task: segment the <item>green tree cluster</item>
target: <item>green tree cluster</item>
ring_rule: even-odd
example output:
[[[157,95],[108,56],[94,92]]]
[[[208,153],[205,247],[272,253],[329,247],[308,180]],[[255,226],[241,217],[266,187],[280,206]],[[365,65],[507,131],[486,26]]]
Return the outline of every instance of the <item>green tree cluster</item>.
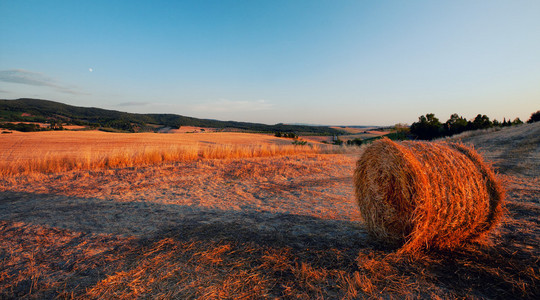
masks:
[[[283,133],[278,131],[277,133],[276,131],[274,135],[277,137],[289,138],[296,139],[298,138],[298,135],[296,133],[292,132],[285,132]]]
[[[17,123],[3,123],[5,124],[0,124],[0,127],[5,129],[18,131],[23,132],[28,132],[41,131],[44,129],[41,129],[39,125],[35,124]]]
[[[437,117],[432,113],[420,116],[418,122],[413,123],[410,128],[410,133],[418,139],[429,140],[436,138],[457,134],[465,131],[481,129],[485,129],[493,127],[502,127],[523,124],[523,122],[518,118],[516,118],[512,121],[504,119],[502,123],[496,120],[491,121],[487,115],[478,114],[473,120],[469,120],[457,114],[452,114],[448,120],[444,123],[441,123]],[[538,113],[540,116],[540,110]]]

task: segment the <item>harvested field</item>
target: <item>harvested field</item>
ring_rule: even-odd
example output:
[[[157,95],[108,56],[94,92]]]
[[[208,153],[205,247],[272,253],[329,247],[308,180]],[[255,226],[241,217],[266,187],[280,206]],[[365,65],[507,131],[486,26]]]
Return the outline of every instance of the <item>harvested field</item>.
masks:
[[[0,137],[0,175],[10,175],[24,173],[50,173],[74,170],[90,170],[106,168],[132,167],[174,161],[189,161],[201,158],[207,159],[220,158],[244,158],[316,153],[347,153],[347,149],[318,144],[298,145],[292,144],[291,140],[275,138],[269,135],[257,134],[226,133],[182,134],[156,134],[152,133],[130,134],[107,133],[94,131],[84,132],[52,132],[18,133]]]
[[[181,134],[129,133],[109,133],[98,131],[86,131],[82,132],[72,131],[56,131],[24,133],[14,131],[11,135],[0,135],[0,161],[15,159],[27,159],[49,153],[56,153],[68,155],[76,155],[87,152],[106,153],[120,149],[134,149],[146,147],[164,148],[177,147],[220,145],[290,145],[291,141],[287,139],[280,139],[271,135],[236,133],[187,133]],[[40,151],[28,151],[30,149]]]
[[[193,298],[212,299],[235,298],[302,298],[354,299],[371,298],[507,298],[538,298],[540,282],[540,223],[540,184],[535,163],[540,161],[538,150],[525,142],[527,133],[536,131],[538,125],[531,124],[517,136],[509,131],[508,141],[502,145],[492,144],[489,136],[471,137],[466,143],[473,145],[503,174],[508,191],[508,214],[500,228],[491,234],[492,245],[469,244],[454,251],[434,251],[399,256],[367,235],[354,195],[353,172],[360,153],[329,154],[311,153],[263,157],[211,159],[205,158],[181,162],[167,162],[155,165],[68,171],[48,174],[37,173],[3,176],[0,180],[0,298],[76,298],[80,299],[117,298]],[[531,163],[512,167],[513,160],[513,155],[521,155]],[[503,131],[492,133],[498,142],[504,140]],[[522,142],[513,143],[511,139],[519,137]]]

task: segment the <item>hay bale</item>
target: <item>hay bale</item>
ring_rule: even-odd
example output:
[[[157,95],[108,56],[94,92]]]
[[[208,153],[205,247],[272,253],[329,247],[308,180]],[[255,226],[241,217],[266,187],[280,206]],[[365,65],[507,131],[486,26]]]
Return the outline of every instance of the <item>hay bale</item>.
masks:
[[[412,252],[428,248],[451,249],[471,241],[482,241],[490,230],[499,223],[502,216],[504,192],[493,171],[474,150],[461,144],[448,143],[410,142],[397,143],[385,138],[368,146],[358,161],[354,175],[355,190],[360,210],[370,233],[381,241],[394,246],[401,246],[400,252]]]

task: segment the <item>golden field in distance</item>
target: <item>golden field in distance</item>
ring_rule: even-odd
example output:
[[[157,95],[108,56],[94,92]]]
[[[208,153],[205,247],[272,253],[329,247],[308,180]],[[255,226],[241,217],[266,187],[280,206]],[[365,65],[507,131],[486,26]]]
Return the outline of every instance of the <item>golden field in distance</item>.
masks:
[[[21,132],[13,131],[9,134],[0,134],[2,159],[9,159],[13,157],[31,158],[38,155],[27,149],[39,149],[39,153],[44,151],[74,155],[90,150],[94,152],[109,152],[116,149],[122,149],[148,147],[193,146],[202,146],[232,144],[237,145],[291,145],[291,140],[277,138],[271,135],[259,134],[231,133],[196,133],[174,134],[140,133],[111,133],[96,130],[92,131],[63,131]],[[7,153],[11,157],[4,157]]]
[[[305,145],[292,145],[292,139],[278,138],[268,134],[261,134],[226,132],[173,133],[169,134],[151,133],[108,133],[100,131],[50,131],[25,133],[16,131],[9,134],[0,134],[0,174],[14,174],[27,172],[54,172],[78,169],[93,169],[107,167],[130,167],[169,161],[184,161],[197,159],[226,158],[241,158],[275,156],[308,153],[325,153],[344,152],[341,148],[312,141]]]

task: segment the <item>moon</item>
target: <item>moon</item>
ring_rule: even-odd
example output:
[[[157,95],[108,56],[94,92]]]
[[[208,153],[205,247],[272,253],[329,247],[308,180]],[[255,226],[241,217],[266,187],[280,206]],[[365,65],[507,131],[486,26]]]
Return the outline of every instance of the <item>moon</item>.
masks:
[[[88,68],[89,72],[93,72],[93,68],[89,68],[89,70]]]

